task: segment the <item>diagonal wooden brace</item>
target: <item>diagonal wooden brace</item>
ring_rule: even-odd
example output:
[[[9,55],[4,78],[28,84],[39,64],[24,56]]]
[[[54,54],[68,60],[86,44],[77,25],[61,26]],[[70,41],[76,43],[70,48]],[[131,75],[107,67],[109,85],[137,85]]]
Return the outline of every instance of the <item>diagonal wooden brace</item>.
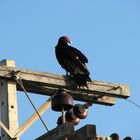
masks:
[[[0,121],[0,128],[2,128],[11,138],[15,138],[14,137],[6,126]]]
[[[36,112],[33,114],[33,115],[20,126],[18,131],[15,135],[15,137],[19,137],[30,127],[34,124],[34,123],[39,117]],[[50,98],[38,109],[38,114],[39,112],[40,116],[50,107],[51,103],[51,98]]]

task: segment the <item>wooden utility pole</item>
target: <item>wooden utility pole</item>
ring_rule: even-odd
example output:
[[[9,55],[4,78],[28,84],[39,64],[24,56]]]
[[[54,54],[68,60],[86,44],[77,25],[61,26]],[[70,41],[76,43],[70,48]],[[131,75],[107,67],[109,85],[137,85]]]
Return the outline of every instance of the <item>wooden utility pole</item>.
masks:
[[[9,131],[9,135],[2,129],[1,132],[1,140],[11,140],[11,137],[8,135],[12,136],[18,131],[18,119],[17,102],[17,97],[16,93],[17,95],[16,88],[16,83],[12,81],[8,81],[0,79],[0,114],[1,122],[6,126]],[[15,67],[15,62],[10,60],[3,60],[5,61],[1,61],[0,64],[2,66]],[[18,137],[15,139],[18,140]]]
[[[24,90],[19,84],[16,80],[21,80],[27,92],[51,96],[55,94],[59,88],[64,88],[75,100],[87,102],[91,102],[97,104],[105,105],[109,105],[110,106],[115,104],[115,98],[128,98],[130,95],[130,90],[129,86],[115,83],[112,83],[100,81],[91,81],[93,82],[88,84],[89,89],[81,88],[77,88],[75,82],[68,77],[63,75],[58,75],[49,73],[23,69],[24,68],[16,68],[15,66],[15,62],[11,60],[4,60],[0,62],[0,117],[1,115],[0,122],[0,127],[2,128],[1,133],[1,140],[11,140],[15,139],[18,140],[21,135],[39,118],[36,112],[24,123],[18,128],[18,122],[17,101],[16,90],[20,91],[24,91]],[[49,108],[51,103],[51,99],[50,99],[44,103],[38,110],[38,113],[41,115]]]

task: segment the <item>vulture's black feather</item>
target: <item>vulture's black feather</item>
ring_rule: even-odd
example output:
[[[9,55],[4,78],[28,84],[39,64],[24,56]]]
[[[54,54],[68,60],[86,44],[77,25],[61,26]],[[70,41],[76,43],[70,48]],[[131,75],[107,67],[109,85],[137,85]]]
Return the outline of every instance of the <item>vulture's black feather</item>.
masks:
[[[86,56],[79,50],[73,47],[68,45],[68,43],[71,43],[70,39],[68,37],[64,36],[59,38],[57,46],[55,47],[55,51],[56,57],[59,63],[62,67],[63,68],[65,69],[67,73],[70,73],[70,75],[75,81],[79,87],[82,86],[87,86],[87,82],[91,82],[91,78],[89,77],[90,73],[87,68],[86,65],[87,62],[88,64],[88,60]]]

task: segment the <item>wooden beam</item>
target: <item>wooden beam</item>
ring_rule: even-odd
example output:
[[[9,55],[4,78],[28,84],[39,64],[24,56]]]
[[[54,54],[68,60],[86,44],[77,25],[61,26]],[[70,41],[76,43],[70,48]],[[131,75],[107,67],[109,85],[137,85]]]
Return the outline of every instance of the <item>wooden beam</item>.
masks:
[[[104,105],[108,105],[110,106],[115,104],[116,99],[113,97],[106,96],[102,95],[91,94],[80,92],[78,92],[74,90],[69,90],[65,89],[67,93],[71,95],[74,99],[75,100],[86,102],[92,102],[96,104]],[[26,90],[29,92],[45,95],[51,96],[55,94],[56,92],[57,94],[58,88],[54,87],[44,86],[39,85],[41,86],[36,87],[36,85],[32,85],[30,82],[30,84],[26,84],[29,82],[25,81],[27,82],[24,81],[24,85]],[[17,84],[17,89],[20,91],[22,91],[22,88],[18,85]]]
[[[57,88],[62,88],[66,89],[67,92],[72,95],[75,100],[85,101],[87,102],[88,101],[93,102],[98,104],[111,105],[115,104],[115,100],[114,97],[121,98],[128,98],[130,95],[130,90],[129,86],[115,83],[111,83],[102,81],[95,81],[95,80],[88,84],[89,89],[81,88],[76,88],[76,86],[75,82],[68,77],[68,76],[52,74],[51,73],[43,72],[28,70],[20,68],[4,67],[0,67],[0,78],[11,80],[13,80],[12,77],[12,71],[20,71],[18,75],[19,75],[20,78],[22,78],[24,85],[27,91],[29,92],[46,95],[53,95],[59,89]],[[19,86],[17,86],[17,89],[21,91],[22,91],[22,88]]]
[[[89,124],[87,125],[86,125],[83,127],[74,132],[74,134],[71,134],[69,137],[68,135],[68,140],[93,140],[91,139],[95,140],[96,138],[96,126],[94,125]]]
[[[67,137],[68,139],[69,140],[82,140],[95,139],[96,137],[96,126],[94,125],[86,125],[83,127],[75,131],[74,130],[74,126],[70,123],[65,123],[67,124],[63,124],[59,126],[47,133],[43,135],[36,139],[34,140],[64,140],[64,137]]]
[[[10,140],[14,139],[10,136],[13,136],[18,130],[18,120],[17,103],[17,97],[16,86],[16,82],[12,81],[8,81],[0,79],[0,114],[1,126],[3,129],[1,131],[1,140]],[[2,66],[9,66],[13,67],[15,66],[15,62],[11,60],[3,60],[5,61],[1,61],[0,64]],[[15,140],[19,140],[18,136]],[[3,124],[5,125],[2,125]]]
[[[72,123],[66,123],[64,124],[63,124],[53,129],[49,132],[35,139],[36,140],[64,140],[65,137],[71,135],[73,132],[74,134],[74,127]]]

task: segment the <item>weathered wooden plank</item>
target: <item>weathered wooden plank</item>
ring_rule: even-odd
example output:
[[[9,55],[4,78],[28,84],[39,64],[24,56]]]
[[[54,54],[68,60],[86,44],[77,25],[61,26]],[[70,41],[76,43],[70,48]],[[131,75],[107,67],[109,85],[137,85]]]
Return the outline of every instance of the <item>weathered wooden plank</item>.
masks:
[[[74,126],[72,124],[69,123],[63,124],[59,126],[47,133],[43,135],[36,139],[34,140],[63,140],[66,135],[68,138],[68,140],[80,140],[95,139],[96,137],[96,126],[94,125],[86,125],[83,127],[75,131],[74,130]]]
[[[83,127],[74,132],[74,134],[73,134],[67,138],[69,139],[67,140],[92,140],[96,139],[96,126],[94,125],[89,124],[87,125],[86,125]]]
[[[91,95],[87,93],[77,92],[73,90],[66,90],[68,94],[70,94],[74,99],[75,100],[87,102],[92,102],[96,104],[106,105],[110,105],[110,106],[115,104],[116,99],[114,97],[102,96],[97,95],[93,94]],[[45,86],[41,86],[37,87],[34,85],[26,84],[28,83],[24,82],[24,85],[27,91],[30,92],[40,94],[52,96],[52,94],[53,96],[56,92],[57,94],[58,88],[54,88],[50,87],[52,88]],[[17,86],[18,90],[22,91],[22,89],[18,84]],[[30,90],[31,89],[33,90]]]
[[[65,88],[69,94],[71,94],[75,100],[84,101],[88,102],[88,101],[99,104],[107,105],[111,105],[115,104],[115,98],[102,95],[90,94],[85,92],[79,91],[76,88],[73,81],[71,81],[68,77],[59,75],[51,74],[49,74],[45,72],[40,72],[28,70],[22,69],[18,69],[10,67],[0,67],[0,78],[6,79],[9,80],[13,80],[11,71],[16,70],[16,71],[20,70],[20,75],[18,76],[22,77],[25,88],[28,92],[29,92],[46,95],[50,95],[50,96],[57,92],[57,91],[59,87],[58,83],[55,84],[55,82],[52,86],[50,83],[49,85],[50,81],[54,81],[56,79],[60,81],[60,82],[65,80],[68,81],[67,84],[64,82],[65,85],[69,85],[65,87],[63,84],[63,86],[59,86]],[[22,91],[22,88],[18,85],[17,84],[17,89],[21,91]],[[44,79],[42,81],[41,77],[45,77],[45,81]],[[34,77],[36,78],[32,78],[32,76]],[[51,80],[48,80],[49,78]],[[97,97],[101,96],[100,97],[100,98]],[[47,79],[48,81],[46,82]],[[73,86],[74,84],[74,88]]]
[[[72,123],[66,123],[64,124],[63,124],[55,128],[49,132],[41,136],[34,140],[64,140],[65,137],[72,134],[74,131],[74,127]]]
[[[3,129],[5,129],[6,130],[3,126],[3,129],[1,130],[1,140],[12,140],[13,138],[10,137],[10,136],[14,136],[15,133],[18,131],[18,112],[17,112],[17,95],[16,94],[18,93],[16,92],[16,82],[13,81],[6,81],[6,80],[2,80],[0,79],[0,115],[1,115],[0,119],[5,126],[5,127],[7,127],[8,131],[5,132]],[[5,60],[0,62],[0,65],[3,65],[4,66],[4,65],[7,65],[7,66],[13,66],[14,67],[15,66],[15,62],[11,60]],[[15,138],[15,140],[19,140],[18,136],[17,138]],[[7,134],[6,132],[8,132],[9,131],[9,133]],[[8,135],[10,133],[10,136]],[[1,127],[2,127],[2,126]]]
[[[5,67],[0,67],[0,77],[5,79],[7,78],[12,80],[12,76],[11,71],[15,70],[16,71],[20,71],[18,75],[19,75],[19,77],[23,79],[24,84],[27,91],[34,93],[46,95],[50,95],[54,94],[57,90],[59,88],[63,88],[67,90],[74,98],[74,99],[84,101],[92,101],[96,103],[110,105],[114,104],[115,102],[114,98],[111,98],[109,97],[126,98],[130,96],[130,90],[129,86],[125,85],[118,84],[116,83],[112,83],[100,81],[91,81],[93,82],[88,84],[89,89],[81,88],[76,88],[76,86],[73,80],[71,80],[68,76],[52,74],[51,73],[43,72],[28,70],[20,68]],[[18,90],[23,90],[18,86],[17,86]]]

